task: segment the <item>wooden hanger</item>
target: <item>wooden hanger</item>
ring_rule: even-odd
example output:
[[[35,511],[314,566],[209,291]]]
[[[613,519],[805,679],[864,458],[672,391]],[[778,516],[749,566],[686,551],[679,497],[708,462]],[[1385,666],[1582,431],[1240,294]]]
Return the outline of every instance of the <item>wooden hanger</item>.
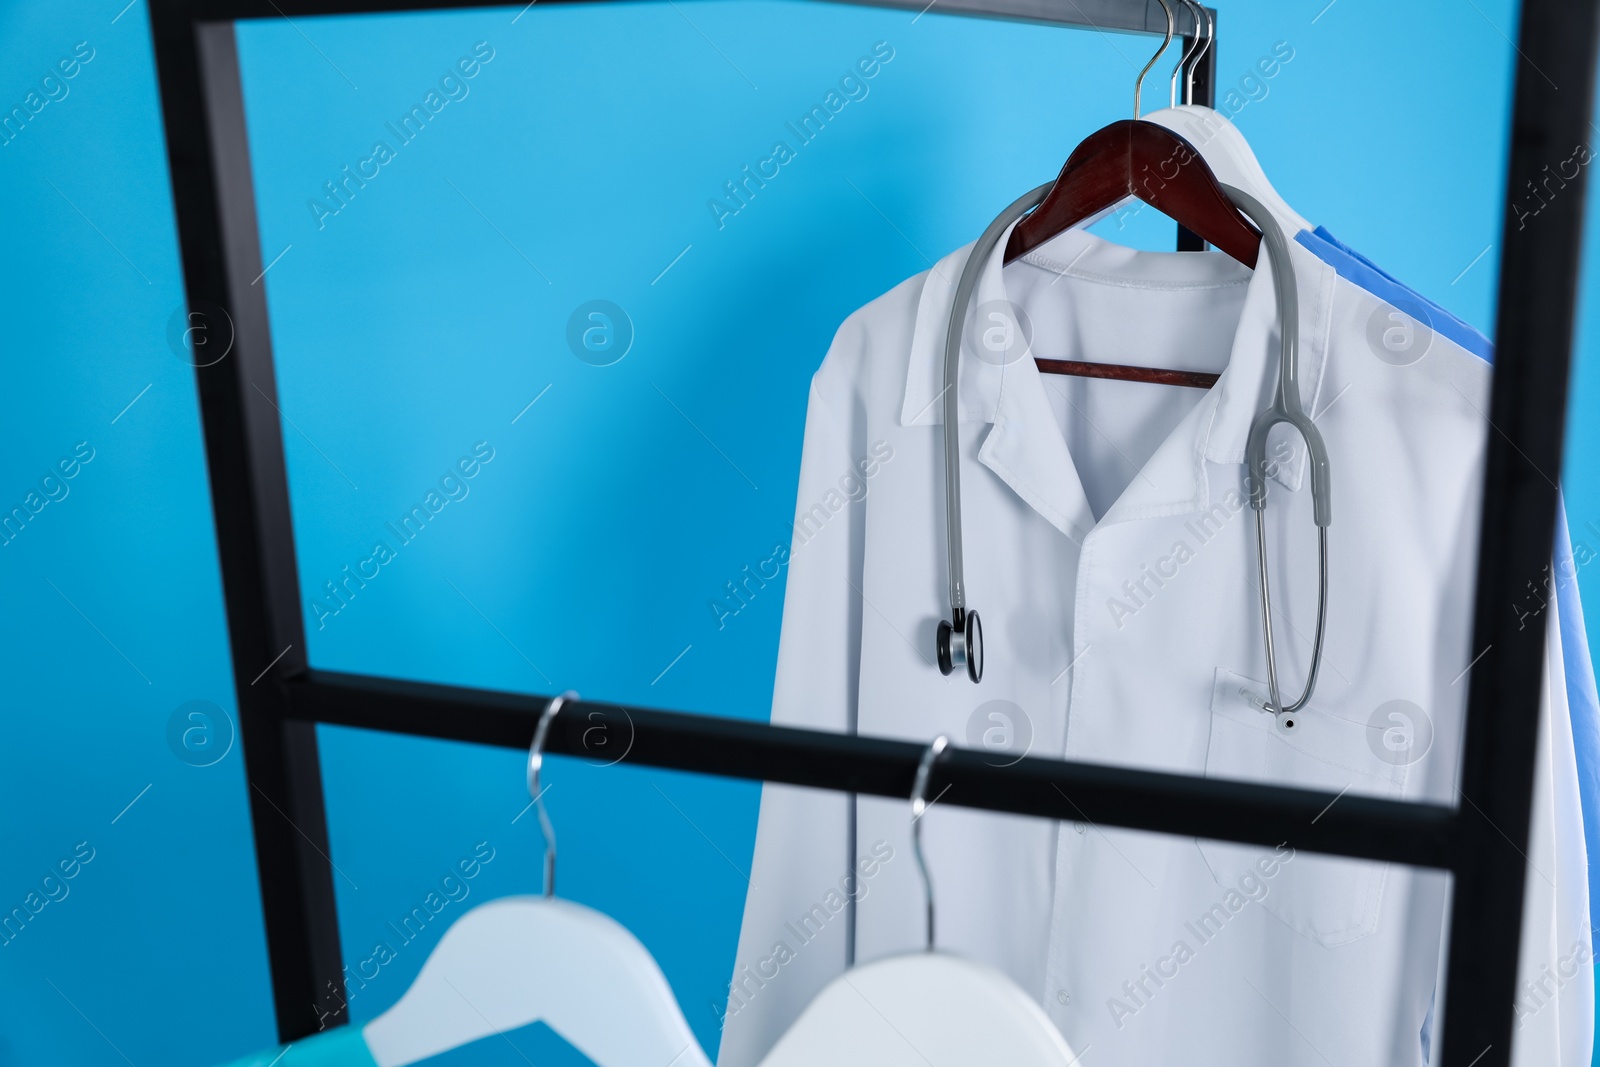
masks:
[[[1207,163],[1189,141],[1165,127],[1135,118],[1116,122],[1090,135],[1071,153],[1055,183],[1040,205],[1013,228],[1003,256],[1006,265],[1073,227],[1115,206],[1131,196],[1157,209],[1236,260],[1255,268],[1262,235],[1233,205]],[[1210,388],[1220,376],[1209,373],[1039,358],[1035,359],[1041,372],[1202,388]],[[1168,39],[1144,69],[1147,73],[1173,36],[1172,9],[1162,0],[1168,16]],[[1136,116],[1144,72],[1140,73],[1135,93]]]

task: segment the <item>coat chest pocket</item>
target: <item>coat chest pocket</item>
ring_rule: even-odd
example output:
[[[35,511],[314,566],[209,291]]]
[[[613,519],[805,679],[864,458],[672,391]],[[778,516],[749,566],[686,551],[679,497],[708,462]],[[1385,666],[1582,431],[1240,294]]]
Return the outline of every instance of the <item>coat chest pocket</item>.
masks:
[[[1369,746],[1368,726],[1321,712],[1311,705],[1296,715],[1294,728],[1286,730],[1254,701],[1267,692],[1266,684],[1218,668],[1215,675],[1205,776],[1398,800],[1404,787],[1407,767],[1381,760]],[[1275,858],[1271,849],[1258,846],[1198,840],[1199,850],[1219,885],[1244,892],[1301,935],[1327,948],[1363,938],[1377,929],[1389,864],[1299,852],[1284,862],[1285,848]]]

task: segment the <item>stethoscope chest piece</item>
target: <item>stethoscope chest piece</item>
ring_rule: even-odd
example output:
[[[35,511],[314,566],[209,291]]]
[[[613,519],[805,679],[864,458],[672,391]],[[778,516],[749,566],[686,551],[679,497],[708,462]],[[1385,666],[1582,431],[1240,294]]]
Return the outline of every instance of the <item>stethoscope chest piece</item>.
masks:
[[[964,666],[968,676],[974,684],[981,680],[983,669],[983,645],[981,624],[977,611],[956,610],[954,621],[942,619],[938,626],[937,649],[938,666],[942,674],[948,676],[958,667]]]

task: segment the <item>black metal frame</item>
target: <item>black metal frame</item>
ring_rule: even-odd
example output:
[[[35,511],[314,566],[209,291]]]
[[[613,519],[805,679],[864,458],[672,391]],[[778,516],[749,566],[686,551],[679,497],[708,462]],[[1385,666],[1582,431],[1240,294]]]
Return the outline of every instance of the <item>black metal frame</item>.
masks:
[[[343,1020],[342,972],[315,727],[318,722],[519,748],[528,746],[542,702],[525,696],[312,670],[307,663],[269,328],[264,298],[252,181],[232,20],[478,6],[454,0],[153,0],[150,5],[186,289],[191,310],[228,309],[235,333],[230,357],[197,370],[279,1033],[287,1041]],[[1496,1067],[1509,1061],[1539,707],[1543,627],[1519,628],[1509,608],[1550,559],[1580,256],[1584,189],[1575,182],[1544,206],[1537,225],[1522,229],[1508,210],[1504,232],[1473,646],[1459,809],[1030,758],[1003,769],[960,749],[934,770],[942,803],[1297,849],[1444,869],[1454,873],[1445,1008],[1436,1036],[1449,1067]],[[585,728],[553,731],[551,752],[885,796],[908,796],[922,747],[908,743],[582,701],[561,716]],[[1507,188],[1513,196],[1589,135],[1600,0],[1523,0]],[[939,10],[1137,32],[1162,33],[1166,19],[1152,0],[946,0]],[[1210,102],[1216,48],[1199,71],[1197,101]],[[922,0],[873,0],[920,10]],[[1180,33],[1194,28],[1181,7]]]

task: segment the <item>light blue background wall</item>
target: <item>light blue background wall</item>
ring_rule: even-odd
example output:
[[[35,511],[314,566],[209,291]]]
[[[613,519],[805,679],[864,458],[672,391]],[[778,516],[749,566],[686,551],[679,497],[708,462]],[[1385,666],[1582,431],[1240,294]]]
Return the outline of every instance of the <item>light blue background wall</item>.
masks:
[[[735,615],[711,609],[728,583],[788,539],[807,380],[844,315],[971,237],[1015,193],[1053,174],[1076,140],[1128,110],[1132,77],[1151,47],[1139,38],[780,0],[705,0],[251,24],[239,32],[262,233],[273,322],[312,661],[322,666],[543,693],[570,686],[599,699],[762,718],[769,698],[783,591],[771,584]],[[71,1],[0,8],[0,101],[9,109],[81,40],[94,57],[0,154],[11,241],[0,299],[12,342],[0,399],[0,488],[9,509],[81,440],[95,456],[0,556],[8,682],[0,791],[0,902],[13,907],[81,840],[95,857],[0,956],[0,1064],[209,1064],[273,1041],[241,756],[236,748],[208,767],[179,760],[166,738],[169,718],[187,700],[234,706],[192,373],[167,341],[182,296],[145,6]],[[1236,117],[1280,191],[1300,210],[1469,321],[1491,328],[1514,12],[1510,3],[1246,2],[1224,5],[1218,82],[1249,100]],[[537,887],[540,850],[515,753],[324,728],[324,760],[344,948],[352,969],[480,841],[495,849],[468,896],[352,994],[353,1015],[368,1019],[402,992],[448,920],[475,902]],[[749,863],[758,790],[754,785],[553,760],[549,804],[562,837],[562,891],[629,924],[659,958],[703,1043],[713,1049]],[[879,40],[894,53],[857,99],[721,229],[705,202],[769,148]],[[1600,283],[1590,277],[1567,482],[1574,536],[1600,521]],[[565,337],[573,310],[596,298],[621,306],[633,328],[630,351],[610,367],[579,360]],[[495,54],[409,145],[386,131],[480,40]],[[410,545],[386,532],[481,440],[494,455]],[[396,155],[320,228],[307,203],[380,138]],[[331,618],[308,602],[383,539],[395,556]],[[561,1062],[553,1036],[536,1032],[450,1057],[452,1063]],[[1172,227],[1145,211],[1114,239],[1166,248]],[[1241,82],[1278,40],[1296,54],[1270,82]],[[1579,580],[1600,605],[1600,583],[1586,567]]]

